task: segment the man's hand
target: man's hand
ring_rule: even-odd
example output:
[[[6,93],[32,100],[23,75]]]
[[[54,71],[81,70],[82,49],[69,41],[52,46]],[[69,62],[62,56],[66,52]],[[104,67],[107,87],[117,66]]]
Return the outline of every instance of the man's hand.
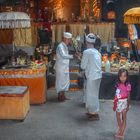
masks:
[[[82,54],[77,52],[75,53],[75,57],[79,59],[80,61],[82,57]]]

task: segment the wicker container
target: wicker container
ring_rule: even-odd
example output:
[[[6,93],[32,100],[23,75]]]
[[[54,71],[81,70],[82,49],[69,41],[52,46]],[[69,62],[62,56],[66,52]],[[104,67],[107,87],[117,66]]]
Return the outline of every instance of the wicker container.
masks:
[[[29,102],[29,92],[27,87],[19,86],[1,86],[0,89],[0,119],[5,119],[20,120],[24,120],[28,112],[30,107]]]

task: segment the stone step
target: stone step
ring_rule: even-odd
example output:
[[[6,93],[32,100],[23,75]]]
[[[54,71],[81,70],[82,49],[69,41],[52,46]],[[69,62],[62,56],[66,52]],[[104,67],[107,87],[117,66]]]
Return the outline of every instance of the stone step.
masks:
[[[74,87],[76,88],[69,88],[70,91],[77,91],[81,89]]]
[[[69,69],[69,72],[72,73],[79,73],[80,72],[79,69]]]
[[[70,82],[70,86],[77,87],[78,85],[78,83],[76,82]]]
[[[72,91],[77,90],[81,90],[78,88],[78,84],[76,83],[74,83],[76,84],[70,83],[70,88],[68,89]]]
[[[72,72],[72,70],[76,70],[80,71],[80,67],[78,66],[70,66],[69,68]]]
[[[79,76],[77,75],[79,74],[70,74],[70,80],[77,80]]]

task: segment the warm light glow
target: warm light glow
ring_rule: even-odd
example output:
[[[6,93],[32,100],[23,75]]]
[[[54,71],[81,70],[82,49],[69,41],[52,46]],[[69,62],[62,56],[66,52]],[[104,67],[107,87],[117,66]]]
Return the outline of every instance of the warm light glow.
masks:
[[[108,59],[108,55],[106,54],[105,53],[102,57],[102,61],[106,63],[106,62]]]
[[[116,15],[115,11],[109,11],[107,14],[107,18],[110,19],[114,19],[112,20],[116,19]]]
[[[89,17],[87,16],[92,16],[97,19],[100,19],[101,17],[101,4],[100,0],[83,0],[79,1],[81,2],[81,16],[84,18],[86,18],[86,16]]]
[[[54,1],[54,5],[55,9],[54,7],[55,11],[57,20],[58,18],[63,19],[63,12],[64,14],[63,10],[64,4],[64,0],[56,0]]]

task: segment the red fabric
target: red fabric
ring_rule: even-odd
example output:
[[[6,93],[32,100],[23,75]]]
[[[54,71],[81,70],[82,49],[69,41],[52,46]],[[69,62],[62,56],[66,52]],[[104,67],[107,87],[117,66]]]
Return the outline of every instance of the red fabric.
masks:
[[[115,97],[114,102],[113,111],[116,111],[117,105],[119,99],[117,97]],[[120,99],[126,99],[126,97],[121,97]]]
[[[51,24],[47,22],[46,21],[43,25],[44,28],[47,28],[48,32],[51,32]]]
[[[118,99],[116,98],[115,97],[114,102],[113,111],[116,111]]]

